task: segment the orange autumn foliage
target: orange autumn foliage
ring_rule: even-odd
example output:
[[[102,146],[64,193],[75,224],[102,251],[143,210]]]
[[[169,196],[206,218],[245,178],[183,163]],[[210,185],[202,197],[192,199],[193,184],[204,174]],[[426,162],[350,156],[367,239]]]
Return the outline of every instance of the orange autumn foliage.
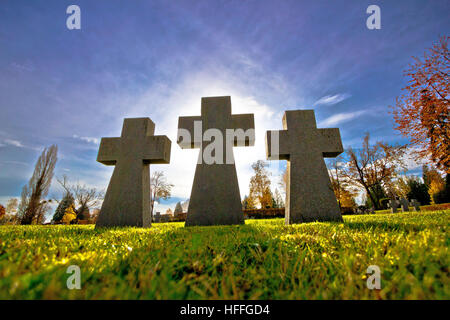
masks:
[[[408,85],[403,89],[405,93],[396,99],[396,107],[392,107],[395,124],[394,128],[410,139],[411,145],[418,147],[417,158],[429,158],[440,169],[448,173],[450,172],[450,126],[449,119],[450,109],[449,100],[450,88],[449,84],[450,64],[450,55],[448,49],[448,41],[450,37],[444,36],[424,53],[423,60],[414,57],[415,62],[405,72],[405,76],[409,78]]]

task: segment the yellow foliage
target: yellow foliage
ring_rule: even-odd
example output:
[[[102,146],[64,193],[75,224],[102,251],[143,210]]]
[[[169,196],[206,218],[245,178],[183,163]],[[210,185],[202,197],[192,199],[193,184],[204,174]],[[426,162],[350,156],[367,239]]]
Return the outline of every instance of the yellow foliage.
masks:
[[[431,200],[431,204],[435,204],[434,198],[434,194],[435,195],[445,189],[445,185],[444,178],[443,180],[440,176],[439,178],[433,179],[430,182],[428,192],[430,196]]]
[[[73,204],[72,206],[68,207],[65,211],[65,213],[62,219],[62,222],[65,224],[70,224],[71,221],[75,219],[76,219],[77,216],[74,210]]]

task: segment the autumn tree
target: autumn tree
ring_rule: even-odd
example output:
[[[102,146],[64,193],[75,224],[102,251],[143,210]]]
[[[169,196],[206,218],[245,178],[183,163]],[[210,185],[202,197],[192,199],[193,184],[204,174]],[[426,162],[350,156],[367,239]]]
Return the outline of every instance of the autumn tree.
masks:
[[[6,206],[6,213],[11,214],[17,212],[18,204],[18,199],[16,198],[11,198],[7,201]]]
[[[159,202],[160,198],[166,200],[171,197],[171,190],[174,185],[167,182],[166,178],[162,171],[155,171],[152,175],[150,179],[150,187],[151,191],[150,208],[151,216],[153,216],[154,206],[155,202]]]
[[[42,223],[46,212],[49,208],[48,203],[49,201],[42,199],[47,196],[53,177],[53,173],[57,160],[57,145],[53,145],[48,148],[45,148],[39,158],[35,166],[34,172],[28,184],[23,187],[21,197],[21,201],[18,212],[20,217],[20,223],[23,225],[34,223]]]
[[[166,215],[170,218],[174,217],[173,216],[173,213],[171,209],[169,208],[168,208],[165,213],[165,215]]]
[[[182,214],[183,212],[183,210],[180,202],[177,202],[175,208],[174,213],[175,215]]]
[[[88,187],[78,182],[73,184],[70,183],[68,178],[65,174],[63,177],[57,180],[63,190],[63,196],[56,210],[52,220],[57,221],[61,220],[65,213],[67,208],[73,205],[78,220],[88,220],[90,217],[90,209],[99,205],[104,197],[104,192],[93,187]]]
[[[62,222],[66,224],[70,224],[71,222],[77,218],[77,215],[74,209],[74,206],[72,205],[67,208],[66,209],[64,215],[61,220]]]
[[[444,36],[424,53],[423,59],[414,57],[414,61],[404,73],[409,80],[407,86],[403,89],[404,93],[396,101],[396,106],[392,107],[395,124],[394,128],[410,139],[411,145],[418,146],[417,158],[429,158],[440,169],[448,173],[450,172],[450,129],[449,118],[450,70],[450,55],[448,49],[448,41],[450,37]]]
[[[445,196],[446,188],[446,181],[436,169],[432,168],[427,169],[425,174],[426,176],[426,180],[428,188],[428,191],[430,198],[432,204],[436,204],[446,202]]]
[[[267,163],[261,160],[259,160],[251,165],[255,175],[251,177],[250,182],[250,187],[249,198],[257,200],[262,208],[272,207],[272,194],[270,188],[271,183],[269,177],[269,173],[265,168],[269,166]]]
[[[288,177],[287,174],[287,169],[286,167],[280,177],[278,184],[284,194],[286,194],[287,186]]]
[[[74,199],[72,191],[68,181],[68,178],[65,174],[62,179],[57,179],[58,182],[63,189],[64,190],[62,199],[59,202],[52,219],[52,221],[57,222],[61,221],[64,216],[66,211],[69,207],[74,205],[75,199]]]
[[[379,209],[380,205],[379,200],[385,195],[380,192],[382,187],[393,179],[401,169],[405,170],[405,165],[403,159],[405,152],[405,146],[392,146],[382,142],[376,142],[372,147],[370,144],[370,135],[367,133],[364,138],[362,148],[355,150],[349,147],[346,151],[346,165],[341,167],[342,173],[347,181],[365,190],[368,198],[375,209]]]
[[[2,205],[0,203],[0,219],[2,219],[6,214],[6,208]]]
[[[343,156],[342,155],[328,161],[328,171],[332,187],[338,203],[340,210],[343,208],[353,208],[356,204],[354,199],[357,194],[357,188],[355,188],[346,176],[343,168],[345,165]]]
[[[256,205],[254,199],[249,197],[246,194],[244,198],[242,201],[242,205],[243,209],[255,209],[256,207]]]
[[[274,195],[274,199],[276,204],[277,205],[273,207],[275,208],[284,208],[285,206],[285,202],[281,194],[277,188],[276,187]]]
[[[104,192],[98,190],[94,187],[88,187],[79,183],[77,183],[71,187],[72,193],[76,203],[77,207],[75,211],[77,215],[77,219],[82,220],[86,220],[90,218],[90,208],[96,206],[100,204],[104,197]]]

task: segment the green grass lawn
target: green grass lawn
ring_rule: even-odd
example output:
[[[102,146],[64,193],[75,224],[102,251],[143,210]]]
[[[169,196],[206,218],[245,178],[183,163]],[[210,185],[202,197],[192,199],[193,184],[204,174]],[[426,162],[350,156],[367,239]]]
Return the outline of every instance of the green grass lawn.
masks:
[[[154,224],[151,229],[123,228],[96,231],[92,226],[0,226],[0,299],[450,299],[449,274],[449,226],[450,210],[430,212],[344,216],[345,223],[314,223],[286,226],[283,219],[261,220],[247,220],[245,225],[239,226],[183,228],[183,223]],[[366,286],[366,270],[369,265],[378,265],[382,271],[381,290],[369,290]],[[69,290],[66,285],[68,265],[77,264],[81,269],[82,290]]]

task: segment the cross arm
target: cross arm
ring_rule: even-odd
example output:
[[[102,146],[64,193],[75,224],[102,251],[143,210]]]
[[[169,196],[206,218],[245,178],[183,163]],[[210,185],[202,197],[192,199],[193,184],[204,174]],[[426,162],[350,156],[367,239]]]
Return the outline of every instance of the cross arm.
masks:
[[[179,117],[178,122],[178,127],[177,142],[179,146],[183,149],[187,149],[198,148],[201,146],[202,140],[202,133],[203,135],[201,121],[202,121],[201,116],[189,116],[187,117]]]
[[[120,154],[120,138],[102,138],[100,144],[99,153],[98,151],[97,161],[103,164],[108,165],[115,165],[116,162]]]
[[[255,142],[255,135],[254,114],[238,114],[236,115],[232,115],[232,127],[234,130],[234,146],[253,146]]]
[[[336,157],[344,151],[340,135],[340,132],[338,128],[327,128],[325,129],[318,129],[320,145],[324,157],[328,157],[331,158]]]
[[[149,136],[145,138],[143,150],[143,160],[145,164],[166,164],[170,163],[171,144],[171,140],[166,136]]]
[[[290,139],[289,138],[289,134],[288,130],[282,130],[278,131],[266,131],[266,156],[268,160],[288,160],[291,152],[289,144]]]

